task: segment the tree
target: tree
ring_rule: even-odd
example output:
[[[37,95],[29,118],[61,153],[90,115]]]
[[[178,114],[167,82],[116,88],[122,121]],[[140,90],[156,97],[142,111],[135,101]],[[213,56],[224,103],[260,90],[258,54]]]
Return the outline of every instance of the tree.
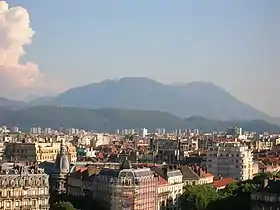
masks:
[[[218,194],[212,186],[208,185],[199,185],[191,186],[191,185],[186,187],[185,191],[182,196],[182,207],[183,209],[196,210],[202,210],[206,209],[209,204],[217,200],[218,198]]]
[[[75,209],[71,203],[69,202],[61,201],[63,202],[57,202],[52,205],[51,210],[75,210]]]
[[[226,188],[218,192],[219,193],[219,197],[220,198],[208,205],[207,210],[225,209],[230,210],[234,210],[238,209],[241,210],[245,210],[250,209],[250,193],[258,189],[259,189],[260,185],[256,184],[251,180],[247,181],[236,183],[229,184]]]

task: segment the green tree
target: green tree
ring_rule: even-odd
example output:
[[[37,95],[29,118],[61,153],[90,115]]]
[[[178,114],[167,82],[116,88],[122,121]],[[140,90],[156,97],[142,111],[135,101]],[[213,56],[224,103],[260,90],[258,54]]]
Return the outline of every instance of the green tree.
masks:
[[[206,209],[209,204],[217,200],[218,198],[218,194],[212,186],[208,185],[196,185],[194,186],[187,186],[182,196],[182,209],[195,210],[202,210]]]
[[[248,181],[242,182],[229,184],[225,189],[219,191],[219,197],[220,198],[208,205],[207,210],[225,209],[230,210],[234,210],[238,209],[241,210],[245,210],[250,209],[250,193],[258,189],[259,189],[260,185],[258,184],[254,184],[251,179]]]
[[[52,205],[51,210],[75,210],[75,209],[71,203],[70,202],[60,201],[62,202],[57,202]]]

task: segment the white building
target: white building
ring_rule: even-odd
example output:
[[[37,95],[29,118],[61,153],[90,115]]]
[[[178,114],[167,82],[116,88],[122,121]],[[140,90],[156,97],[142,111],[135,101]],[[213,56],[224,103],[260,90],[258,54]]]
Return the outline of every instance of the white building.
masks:
[[[148,135],[148,130],[145,128],[141,128],[139,131],[139,137],[142,138],[143,138]]]
[[[51,134],[52,133],[52,129],[50,128],[45,128],[44,133],[45,134]]]
[[[158,192],[158,209],[172,209],[176,210],[180,209],[180,196],[182,196],[184,183],[183,182],[183,175],[179,169],[175,166],[176,167],[169,166],[164,164],[163,166],[158,166],[152,167],[152,170],[156,172],[159,176],[159,180],[157,192]]]
[[[12,128],[12,132],[18,133],[19,131],[19,127],[15,126]]]
[[[253,156],[251,152],[246,145],[244,146],[237,142],[227,142],[225,143],[214,143],[208,147],[207,156],[207,160],[206,164],[208,171],[212,173],[216,177],[220,176],[224,177],[228,177],[243,181],[253,178]]]
[[[198,138],[185,138],[181,140],[181,150],[184,151],[184,156],[188,156],[189,153],[194,151],[198,150],[199,145],[198,142]]]
[[[161,135],[165,135],[166,133],[166,129],[164,128],[157,128],[156,130],[156,134]]]
[[[41,127],[33,127],[30,129],[30,133],[33,134],[41,134],[42,132],[42,131]]]

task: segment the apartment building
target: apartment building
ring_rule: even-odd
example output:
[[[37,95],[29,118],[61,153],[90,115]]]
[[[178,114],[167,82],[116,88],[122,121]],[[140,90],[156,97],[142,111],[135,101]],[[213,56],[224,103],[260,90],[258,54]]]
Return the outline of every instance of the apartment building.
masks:
[[[193,138],[193,137],[191,138],[185,138],[181,140],[181,144],[180,146],[182,151],[184,151],[184,156],[188,156],[189,154],[190,153],[198,150],[199,149],[198,138]]]
[[[17,209],[40,210],[49,210],[49,188],[48,175],[46,175],[42,169],[38,168],[38,165],[28,167],[23,165],[7,164],[1,164],[0,173],[0,209],[6,210]]]
[[[95,199],[102,203],[106,209],[119,210],[126,210],[131,209],[138,210],[142,209],[151,210],[157,210],[157,188],[158,180],[152,171],[148,168],[133,168],[129,161],[126,159],[120,166],[120,168],[103,168],[96,177],[93,182],[93,199]]]
[[[177,165],[172,166],[172,165],[169,166],[165,164],[161,165],[155,166],[151,168],[159,177],[160,185],[158,188],[158,209],[169,209],[178,210],[180,207],[180,195],[182,195],[183,191],[183,176]],[[167,185],[164,185],[163,179],[164,180],[166,180]]]
[[[30,162],[33,161],[40,162],[49,161],[53,161],[55,160],[57,155],[60,150],[60,144],[59,142],[55,143],[33,142],[29,143],[30,142],[24,143],[26,142],[8,142],[10,143],[6,143],[5,154],[6,159],[11,160],[26,161]],[[67,143],[67,151],[69,155],[69,160],[71,163],[75,163],[77,159],[76,149],[71,143]]]
[[[253,210],[279,210],[280,208],[280,196],[279,192],[280,186],[280,180],[275,179],[277,180],[264,180],[263,187],[263,188],[255,192],[252,192],[251,195],[251,204],[250,209]]]
[[[188,185],[198,185],[209,184],[213,183],[214,179],[214,176],[210,173],[208,172],[206,167],[204,167],[194,164],[189,164],[191,165],[180,166],[179,169],[181,170],[183,177],[183,182],[185,186]]]
[[[253,178],[253,156],[251,150],[248,149],[248,147],[238,142],[224,142],[222,143],[212,143],[208,148],[206,160],[206,164],[208,171],[212,173],[214,176],[219,177],[219,176],[226,177],[234,178],[234,179],[242,181],[247,180]]]

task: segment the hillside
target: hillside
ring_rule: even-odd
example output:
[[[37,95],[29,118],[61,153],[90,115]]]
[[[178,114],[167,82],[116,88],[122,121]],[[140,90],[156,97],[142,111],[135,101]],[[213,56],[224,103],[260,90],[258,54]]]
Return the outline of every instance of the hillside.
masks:
[[[80,87],[74,88],[62,93],[53,99],[50,103],[54,105],[59,105],[80,107],[94,109],[109,108],[126,109],[149,110],[157,110],[167,112],[182,118],[194,116],[201,116],[209,119],[230,120],[247,120],[260,119],[272,122],[272,118],[264,113],[244,103],[214,84],[205,82],[194,82],[187,84],[178,84],[168,85],[157,82],[147,78],[123,78],[119,80],[109,80]]]
[[[20,109],[27,106],[27,103],[22,101],[18,101],[12,100],[2,97],[0,97],[0,107],[3,107],[11,109]]]
[[[215,120],[210,120],[199,117],[191,117],[184,120],[168,113],[157,111],[143,111],[135,110],[113,109],[107,109],[93,110],[80,108],[47,106],[42,106],[40,107],[33,107],[20,110],[8,110],[4,108],[0,108],[0,124],[4,124],[10,126],[14,126],[16,125],[24,129],[28,129],[33,126],[49,127],[53,128],[66,127],[84,128],[89,130],[108,131],[115,131],[116,129],[131,128],[139,128],[144,127],[150,130],[154,130],[159,127],[165,128],[169,130],[173,130],[177,128],[185,129],[186,128],[199,128],[205,132],[225,130],[236,126],[240,126],[249,131],[253,131],[262,132],[266,131],[270,132],[274,132],[280,131],[280,127],[260,120],[250,121],[242,121],[230,122]]]

